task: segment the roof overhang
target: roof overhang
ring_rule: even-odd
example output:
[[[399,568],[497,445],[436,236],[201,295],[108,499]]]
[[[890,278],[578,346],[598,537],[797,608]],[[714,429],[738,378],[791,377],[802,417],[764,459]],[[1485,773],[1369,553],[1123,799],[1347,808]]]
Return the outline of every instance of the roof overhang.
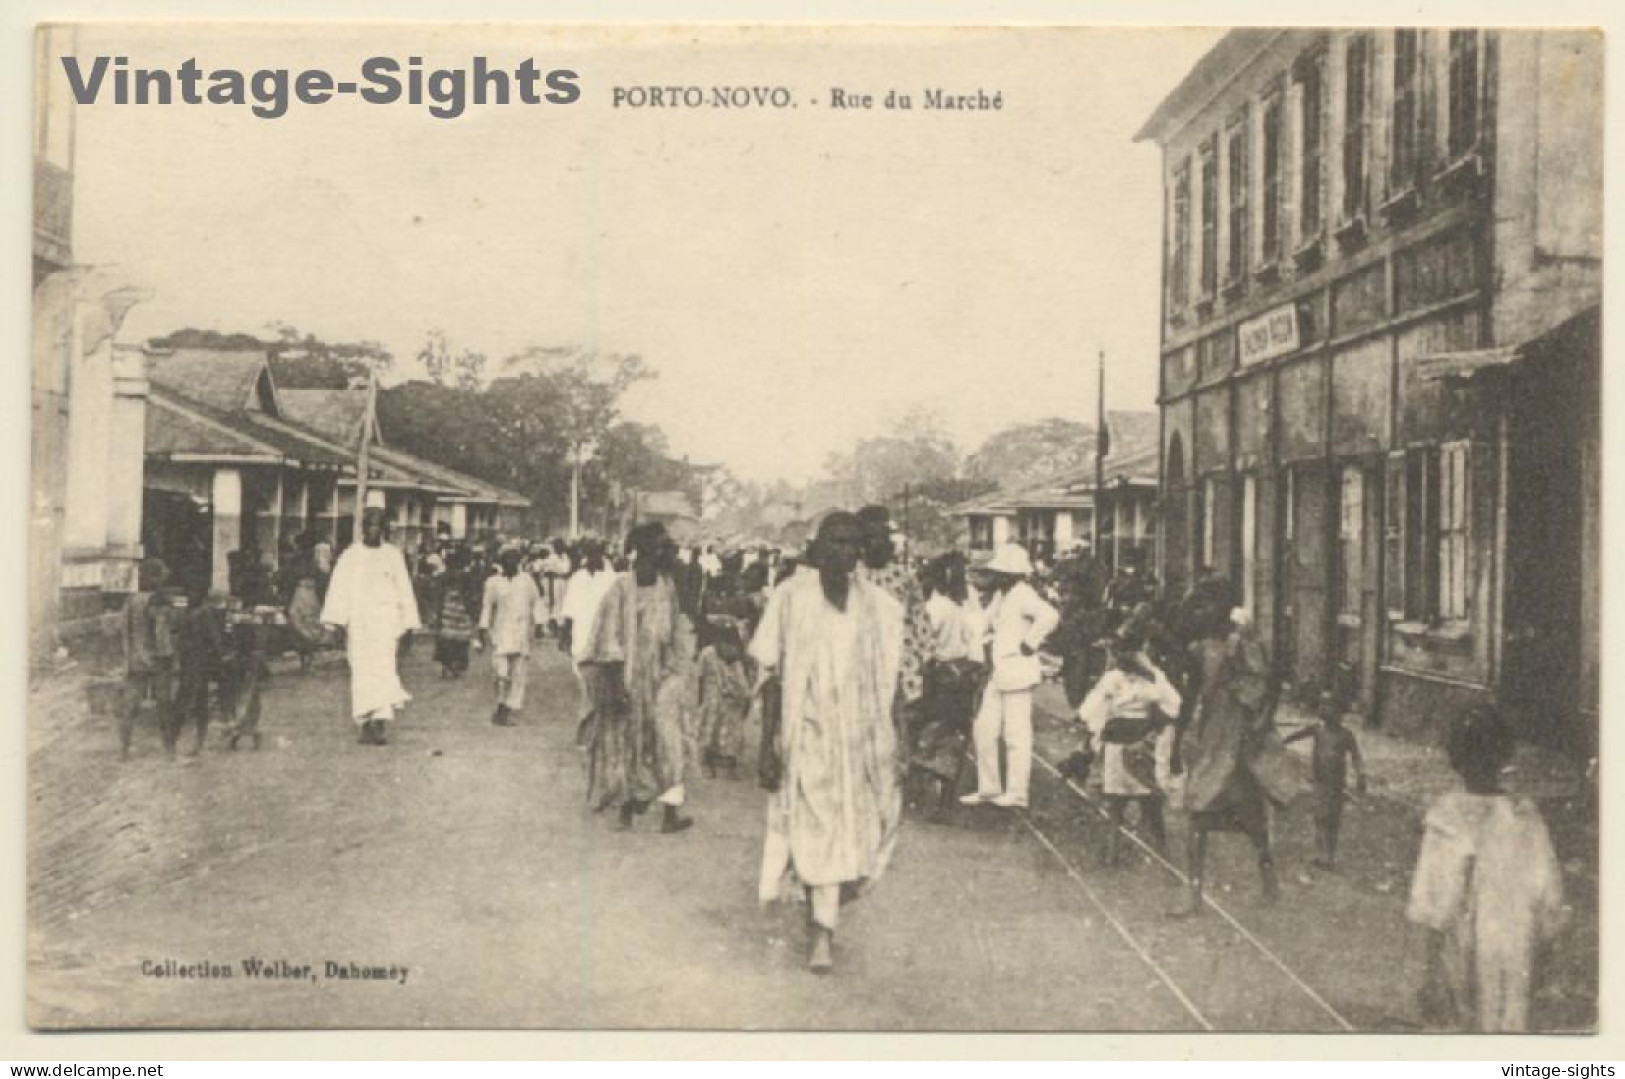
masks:
[[[1415,363],[1418,376],[1424,381],[1470,380],[1485,372],[1502,369],[1521,359],[1525,353],[1523,344],[1485,349],[1438,353],[1422,357]]]
[[[1579,347],[1597,348],[1596,334],[1600,326],[1600,304],[1591,304],[1518,342],[1482,349],[1444,352],[1423,356],[1415,361],[1418,378],[1429,381],[1469,381],[1510,367],[1523,361],[1534,361],[1556,349]]]
[[[214,464],[234,466],[241,465],[267,465],[278,466],[287,463],[283,456],[267,454],[190,453],[147,453],[147,457],[158,460],[164,460],[179,464]]]

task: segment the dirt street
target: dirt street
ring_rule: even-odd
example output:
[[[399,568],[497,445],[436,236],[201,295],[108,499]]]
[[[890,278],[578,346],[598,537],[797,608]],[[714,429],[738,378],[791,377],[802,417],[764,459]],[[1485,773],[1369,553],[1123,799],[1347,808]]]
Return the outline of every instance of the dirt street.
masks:
[[[573,745],[576,684],[562,657],[546,645],[534,656],[529,705],[517,728],[494,728],[484,661],[460,681],[441,681],[423,641],[403,669],[415,700],[388,747],[358,746],[347,718],[343,661],[329,660],[308,676],[280,669],[267,690],[262,750],[227,752],[216,733],[200,758],[165,759],[147,714],[131,761],[120,762],[110,721],[92,721],[73,698],[35,703],[30,757],[29,1020],[35,1027],[437,1027],[968,1030],[1405,1030],[1415,959],[1401,913],[1415,832],[1398,811],[1363,803],[1350,814],[1344,873],[1311,873],[1307,812],[1278,820],[1284,902],[1262,907],[1245,843],[1217,841],[1213,896],[1223,910],[1190,924],[1165,918],[1180,894],[1172,874],[1146,856],[1108,872],[1094,861],[1104,828],[1091,804],[1039,765],[1032,811],[914,809],[888,877],[844,917],[832,978],[807,974],[799,910],[759,910],[754,899],[764,800],[750,776],[691,783],[692,831],[666,837],[653,812],[628,834],[585,809],[580,755]],[[1548,1024],[1578,1027],[1595,1021],[1594,989],[1579,972],[1538,1004]],[[1040,722],[1039,751],[1050,762],[1065,756],[1072,735],[1053,715]],[[1595,954],[1595,908],[1583,896],[1574,952]]]

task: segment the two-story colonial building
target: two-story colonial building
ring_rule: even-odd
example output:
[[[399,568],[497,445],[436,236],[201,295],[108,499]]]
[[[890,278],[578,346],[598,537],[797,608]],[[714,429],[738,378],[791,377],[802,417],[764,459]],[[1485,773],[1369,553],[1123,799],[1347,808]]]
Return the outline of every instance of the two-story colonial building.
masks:
[[[1225,573],[1273,646],[1283,677],[1305,696],[1331,687],[1374,721],[1398,730],[1434,729],[1472,703],[1493,698],[1508,706],[1530,736],[1584,748],[1594,743],[1597,697],[1602,51],[1600,34],[1404,27],[1380,30],[1234,30],[1160,104],[1138,136],[1162,147],[1165,202],[1161,375],[1162,577],[1177,586],[1206,566]]]

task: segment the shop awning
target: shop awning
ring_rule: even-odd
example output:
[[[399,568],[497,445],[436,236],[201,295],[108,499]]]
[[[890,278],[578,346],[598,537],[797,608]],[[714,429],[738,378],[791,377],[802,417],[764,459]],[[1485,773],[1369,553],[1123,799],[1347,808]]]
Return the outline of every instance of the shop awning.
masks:
[[[1485,349],[1442,353],[1421,357],[1417,362],[1417,370],[1421,379],[1430,381],[1470,379],[1485,371],[1503,368],[1519,359],[1523,350],[1522,344]]]

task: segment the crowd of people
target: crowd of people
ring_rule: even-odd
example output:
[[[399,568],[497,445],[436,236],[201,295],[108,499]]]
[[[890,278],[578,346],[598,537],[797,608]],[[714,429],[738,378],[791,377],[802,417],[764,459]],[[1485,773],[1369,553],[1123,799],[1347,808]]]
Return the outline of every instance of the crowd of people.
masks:
[[[249,557],[234,562],[237,603],[281,602],[297,640],[345,647],[351,675],[351,710],[362,744],[382,745],[408,699],[397,664],[415,629],[431,630],[442,678],[463,677],[473,650],[488,652],[494,689],[492,724],[511,727],[524,707],[531,652],[547,641],[568,655],[578,681],[577,733],[589,806],[625,830],[656,805],[663,835],[693,828],[688,786],[695,773],[738,779],[756,728],[755,779],[769,793],[758,894],[764,902],[796,896],[807,905],[809,969],[831,971],[840,910],[881,878],[896,843],[907,793],[934,792],[935,804],[1022,810],[1032,799],[1034,690],[1054,676],[1074,713],[1078,749],[1061,768],[1075,782],[1096,781],[1109,820],[1098,861],[1117,866],[1130,828],[1163,851],[1170,801],[1187,816],[1186,894],[1173,917],[1202,914],[1209,840],[1228,833],[1246,838],[1256,858],[1262,900],[1278,899],[1270,820],[1303,793],[1313,793],[1317,867],[1334,868],[1349,777],[1364,791],[1365,764],[1335,695],[1320,698],[1320,721],[1286,739],[1312,739],[1305,770],[1275,731],[1280,677],[1227,580],[1208,572],[1178,596],[1129,567],[1110,575],[1082,552],[1037,565],[1021,545],[1005,544],[983,559],[952,550],[920,563],[907,558],[883,506],[826,515],[806,550],[678,544],[659,523],[640,524],[617,546],[594,539],[483,545],[438,541],[409,561],[387,541],[381,512],[364,514],[361,539],[334,559],[325,544],[296,539],[277,576]],[[1467,784],[1430,813],[1408,915],[1429,932],[1429,1000],[1445,1021],[1469,1028],[1514,1029],[1525,1019],[1532,952],[1558,925],[1562,884],[1538,809],[1494,787],[1512,743],[1493,708],[1468,716],[1451,741],[1451,758]],[[244,645],[241,665],[224,660],[231,597],[211,596],[189,613],[166,601],[159,566],[128,611],[130,692],[170,702],[159,718],[167,750],[189,716],[203,742],[212,680],[226,710],[259,709],[248,667],[263,665],[263,644]],[[133,713],[126,707],[119,731],[127,752]],[[258,728],[239,716],[233,735]],[[975,789],[959,793],[969,768]]]

